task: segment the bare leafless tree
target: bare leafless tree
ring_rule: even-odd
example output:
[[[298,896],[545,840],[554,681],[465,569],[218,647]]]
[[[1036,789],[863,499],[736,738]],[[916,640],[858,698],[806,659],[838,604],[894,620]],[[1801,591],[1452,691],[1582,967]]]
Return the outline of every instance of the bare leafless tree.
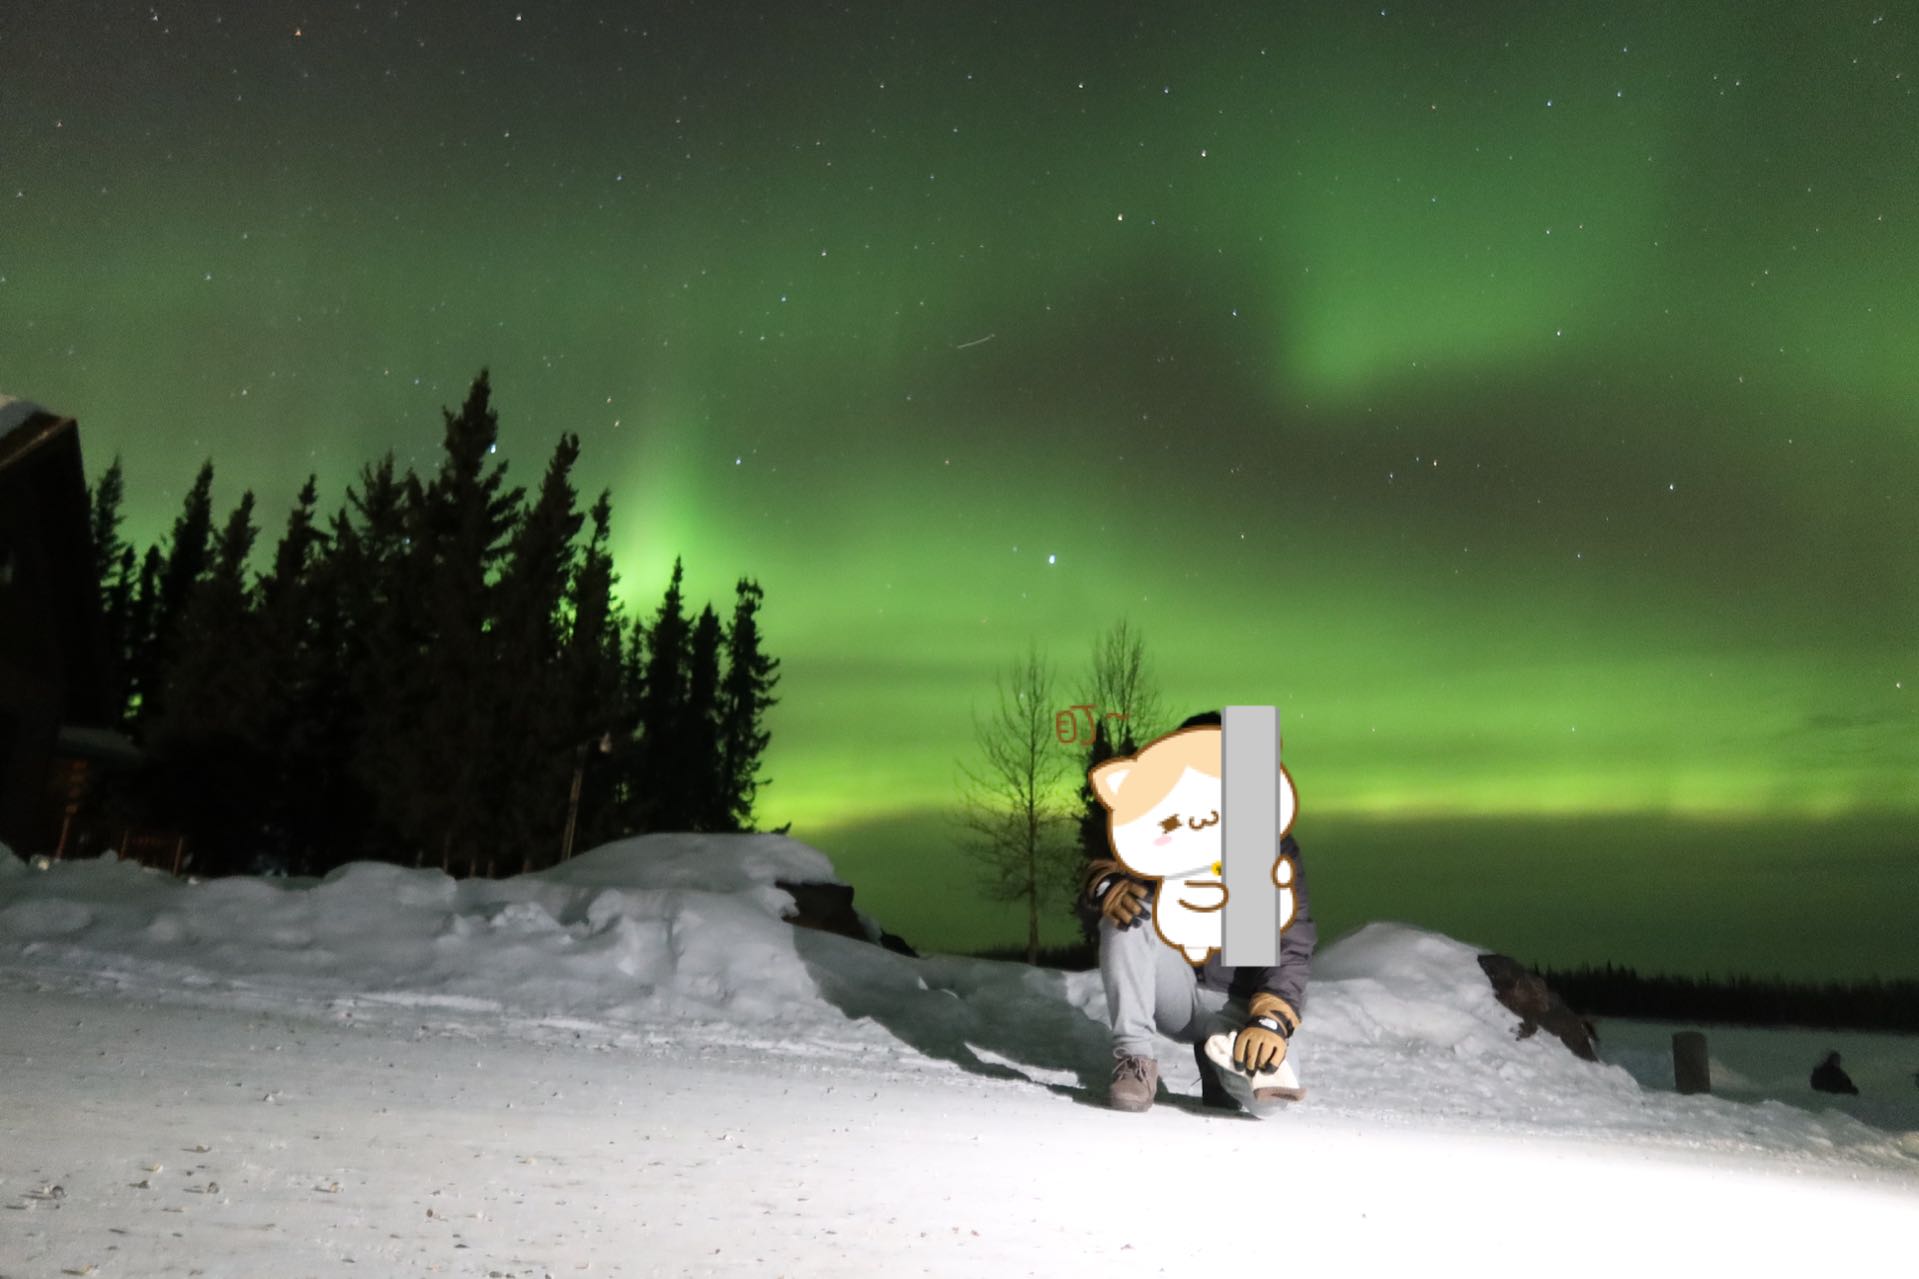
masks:
[[[1078,753],[1063,747],[1056,734],[1055,680],[1051,665],[1034,644],[1028,650],[996,678],[996,705],[986,717],[974,716],[975,742],[981,761],[977,766],[962,763],[962,848],[987,874],[987,890],[995,900],[1027,903],[1027,962],[1037,962],[1041,901],[1053,895],[1074,858],[1069,780],[1074,776]]]
[[[1132,753],[1169,728],[1141,633],[1122,617],[1096,636],[1087,673],[1083,680],[1073,739],[1084,744],[1077,763],[1080,769],[1074,854],[1063,870],[1084,941],[1097,943],[1097,919],[1078,908],[1077,896],[1090,874],[1093,862],[1109,858],[1108,815],[1086,779],[1086,773],[1112,756]]]
[[[1142,634],[1124,617],[1099,634],[1094,643],[1089,676],[1083,687],[1083,701],[1095,707],[1097,716],[1106,724],[1109,740],[1118,748],[1129,740],[1136,746],[1144,745],[1164,730],[1164,713],[1151,666],[1147,658]]]

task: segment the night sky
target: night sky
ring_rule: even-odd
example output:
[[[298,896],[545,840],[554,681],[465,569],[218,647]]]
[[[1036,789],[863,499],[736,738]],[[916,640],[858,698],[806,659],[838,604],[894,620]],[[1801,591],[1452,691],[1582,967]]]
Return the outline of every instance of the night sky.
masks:
[[[8,5],[0,14],[0,389],[79,417],[90,472],[124,457],[134,539],[160,537],[201,459],[214,458],[220,509],[255,489],[270,543],[309,470],[330,508],[378,453],[435,466],[442,409],[490,366],[513,480],[533,484],[561,431],[582,435],[581,488],[614,490],[617,559],[631,608],[651,611],[680,553],[693,599],[725,607],[742,573],[765,586],[767,643],[784,665],[760,816],[829,852],[868,910],[916,943],[945,949],[1020,939],[1019,911],[975,901],[948,822],[974,709],[1030,637],[1076,682],[1098,630],[1125,616],[1144,633],[1171,710],[1277,704],[1323,937],[1378,917],[1405,918],[1532,961],[1806,975],[1919,975],[1919,429],[1919,14],[1890,4],[1002,4],[248,3]]]

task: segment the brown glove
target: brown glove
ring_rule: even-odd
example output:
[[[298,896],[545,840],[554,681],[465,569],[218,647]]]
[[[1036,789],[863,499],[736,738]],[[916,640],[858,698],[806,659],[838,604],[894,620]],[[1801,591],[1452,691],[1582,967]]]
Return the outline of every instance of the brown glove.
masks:
[[[1110,918],[1123,930],[1138,919],[1146,898],[1150,893],[1149,886],[1130,878],[1120,862],[1111,858],[1094,859],[1086,865],[1083,881],[1084,898],[1095,907],[1102,918]]]
[[[1300,1023],[1300,1015],[1290,1003],[1280,996],[1268,991],[1260,991],[1251,998],[1249,1011],[1254,1020],[1263,1016],[1270,1016],[1280,1023],[1283,1035],[1289,1039]]]
[[[1139,917],[1150,894],[1148,886],[1138,881],[1122,876],[1113,883],[1100,900],[1100,914],[1123,929],[1134,923]]]
[[[1250,1011],[1254,1020],[1237,1034],[1233,1047],[1233,1060],[1253,1073],[1275,1068],[1286,1058],[1289,1037],[1298,1024],[1298,1014],[1288,1002],[1273,993],[1261,991],[1251,999]]]

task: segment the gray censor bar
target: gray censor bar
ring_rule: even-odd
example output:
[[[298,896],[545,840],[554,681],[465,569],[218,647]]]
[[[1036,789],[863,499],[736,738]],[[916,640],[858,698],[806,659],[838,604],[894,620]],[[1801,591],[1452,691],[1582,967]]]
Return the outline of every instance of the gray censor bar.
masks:
[[[1270,706],[1226,706],[1222,713],[1222,877],[1227,888],[1221,962],[1228,967],[1277,965],[1279,956],[1279,894],[1271,875],[1280,845],[1280,744],[1278,708]]]

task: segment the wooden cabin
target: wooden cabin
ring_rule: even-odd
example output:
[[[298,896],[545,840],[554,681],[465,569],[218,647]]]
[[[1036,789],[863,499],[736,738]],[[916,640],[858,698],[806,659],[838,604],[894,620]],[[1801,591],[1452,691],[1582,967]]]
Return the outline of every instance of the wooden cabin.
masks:
[[[53,850],[58,844],[60,808],[46,802],[63,726],[104,726],[109,721],[102,690],[103,639],[98,591],[90,566],[89,499],[76,422],[27,402],[0,396],[0,841],[22,855]]]

